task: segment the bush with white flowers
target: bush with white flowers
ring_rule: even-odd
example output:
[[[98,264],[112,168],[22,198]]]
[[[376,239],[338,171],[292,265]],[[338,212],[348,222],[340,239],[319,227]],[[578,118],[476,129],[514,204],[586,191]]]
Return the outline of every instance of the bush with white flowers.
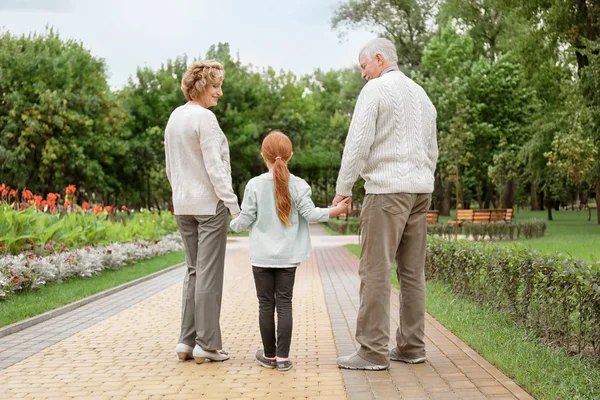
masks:
[[[106,269],[111,269],[115,270],[139,260],[146,259],[183,249],[181,237],[177,232],[166,236],[161,240],[152,242],[141,240],[131,243],[115,243],[105,246],[90,246],[43,256],[36,256],[35,253],[0,256],[0,300],[7,298],[10,294],[26,288],[36,288],[50,282],[59,282],[72,277],[90,277]]]

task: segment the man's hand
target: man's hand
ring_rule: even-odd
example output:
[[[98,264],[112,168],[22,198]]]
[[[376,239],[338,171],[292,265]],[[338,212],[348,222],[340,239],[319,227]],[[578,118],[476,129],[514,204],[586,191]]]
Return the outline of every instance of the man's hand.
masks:
[[[232,220],[234,220],[239,217],[240,213],[236,213],[238,214],[232,215]]]
[[[338,203],[345,199],[349,199],[347,201],[348,206],[348,210],[351,210],[352,196],[343,196],[338,194],[337,193],[332,202],[332,206],[336,207]]]

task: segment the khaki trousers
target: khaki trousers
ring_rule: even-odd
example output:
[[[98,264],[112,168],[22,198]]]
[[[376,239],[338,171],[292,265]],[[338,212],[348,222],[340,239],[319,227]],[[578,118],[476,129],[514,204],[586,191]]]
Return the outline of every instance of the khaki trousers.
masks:
[[[360,218],[361,238],[361,256],[359,265],[360,287],[360,303],[357,321],[356,338],[361,347],[357,353],[363,358],[378,365],[389,365],[388,359],[390,331],[390,301],[391,285],[390,281],[392,264],[396,261],[397,267],[396,271],[400,285],[400,305],[399,326],[396,333],[399,354],[408,358],[416,358],[425,357],[424,334],[425,299],[425,276],[424,272],[427,235],[426,213],[430,205],[431,194],[398,194],[366,194]]]
[[[179,342],[193,347],[197,343],[203,350],[222,350],[222,342],[220,326],[220,316],[223,285],[224,267],[228,222],[228,210],[220,201],[216,210],[216,215],[178,215],[176,218],[183,240],[186,256],[187,271],[183,286],[181,331]]]

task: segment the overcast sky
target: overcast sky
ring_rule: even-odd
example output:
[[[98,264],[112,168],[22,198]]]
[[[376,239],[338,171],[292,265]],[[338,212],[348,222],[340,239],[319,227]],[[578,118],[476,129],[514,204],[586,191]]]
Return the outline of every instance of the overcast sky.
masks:
[[[44,33],[46,26],[54,27],[62,38],[73,38],[81,41],[94,55],[105,59],[110,74],[109,83],[116,88],[121,87],[139,66],[159,67],[167,59],[186,54],[191,58],[203,57],[211,44],[229,42],[233,55],[239,54],[242,63],[263,67],[270,66],[277,70],[289,70],[297,74],[309,73],[318,68],[325,70],[342,68],[358,64],[357,53],[363,44],[376,35],[365,31],[351,32],[341,42],[336,31],[332,31],[330,20],[340,0],[103,0],[0,0],[0,28],[17,35],[33,32]]]

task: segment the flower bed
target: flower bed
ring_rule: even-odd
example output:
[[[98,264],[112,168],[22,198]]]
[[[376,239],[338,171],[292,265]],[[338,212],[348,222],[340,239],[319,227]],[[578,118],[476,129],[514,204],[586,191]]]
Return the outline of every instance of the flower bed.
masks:
[[[27,288],[37,288],[49,282],[59,282],[72,277],[90,277],[106,269],[111,269],[115,270],[142,259],[148,259],[160,255],[183,249],[181,238],[178,233],[173,233],[157,241],[149,241],[139,240],[133,243],[114,243],[104,246],[87,246],[69,251],[57,252],[42,256],[37,255],[32,252],[15,255],[0,256],[0,300],[14,293]]]

